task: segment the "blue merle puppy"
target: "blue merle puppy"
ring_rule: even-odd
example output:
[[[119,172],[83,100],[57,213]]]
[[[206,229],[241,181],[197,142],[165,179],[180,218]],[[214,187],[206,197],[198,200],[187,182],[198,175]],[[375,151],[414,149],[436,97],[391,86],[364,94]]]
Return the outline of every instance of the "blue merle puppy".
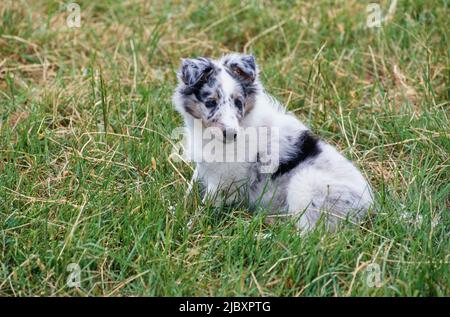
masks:
[[[264,90],[258,78],[258,67],[253,56],[233,53],[216,60],[203,57],[183,60],[178,75],[179,82],[173,97],[175,108],[183,116],[187,132],[189,153],[203,153],[207,150],[204,142],[196,142],[204,137],[205,131],[210,128],[220,131],[221,142],[225,147],[234,146],[238,143],[241,132],[246,129],[263,127],[277,130],[277,138],[268,143],[273,147],[270,152],[266,146],[260,146],[250,139],[240,143],[248,153],[243,161],[231,161],[226,159],[208,160],[197,159],[194,179],[199,180],[204,187],[207,197],[213,197],[217,203],[231,203],[238,202],[247,204],[249,209],[261,208],[269,211],[297,216],[299,229],[305,232],[313,228],[322,218],[328,228],[334,229],[340,220],[347,219],[353,222],[360,220],[367,212],[372,203],[372,192],[367,181],[356,167],[332,146],[314,136],[307,127]],[[276,165],[269,172],[262,170],[262,160],[267,159]]]

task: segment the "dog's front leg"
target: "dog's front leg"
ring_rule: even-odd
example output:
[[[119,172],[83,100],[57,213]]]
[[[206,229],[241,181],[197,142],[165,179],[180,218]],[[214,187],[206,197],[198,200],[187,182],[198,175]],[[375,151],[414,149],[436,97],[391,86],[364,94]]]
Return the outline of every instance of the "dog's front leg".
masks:
[[[208,184],[205,189],[205,190],[203,194],[202,203],[206,205],[209,201],[213,207],[219,207],[221,202],[220,197],[220,191],[218,186],[213,186],[210,184]]]
[[[205,194],[202,201],[204,203],[210,203],[214,207],[233,206],[242,203],[244,200],[244,194],[240,191],[241,186],[233,184],[226,186],[221,186],[207,187]]]

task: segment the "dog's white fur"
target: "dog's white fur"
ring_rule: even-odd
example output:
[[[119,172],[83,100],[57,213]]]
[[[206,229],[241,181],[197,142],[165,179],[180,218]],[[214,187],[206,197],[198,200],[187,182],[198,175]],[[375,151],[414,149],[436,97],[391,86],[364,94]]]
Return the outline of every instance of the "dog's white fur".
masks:
[[[204,185],[208,196],[216,196],[216,201],[228,203],[247,200],[250,208],[263,208],[270,212],[287,213],[298,217],[298,227],[306,231],[314,227],[320,218],[324,217],[325,223],[330,229],[334,229],[339,221],[347,218],[352,221],[359,221],[372,205],[372,193],[369,185],[358,169],[332,146],[319,139],[317,145],[320,150],[319,154],[301,162],[287,173],[273,179],[269,175],[260,173],[258,164],[255,160],[247,162],[211,162],[197,162],[194,177]],[[292,137],[309,129],[265,91],[256,76],[253,86],[257,88],[252,101],[253,108],[240,119],[236,115],[230,98],[224,98],[224,103],[220,107],[215,124],[221,128],[236,131],[240,128],[253,127],[278,127],[280,132],[279,143],[280,157],[288,158],[296,150],[293,146]],[[173,101],[176,108],[183,116],[188,133],[189,147],[195,151],[203,151],[202,147],[195,149],[194,136],[201,136],[207,126],[195,127],[194,118],[185,108],[185,97],[180,91],[186,84],[180,79],[179,86],[174,94]],[[218,71],[217,79],[226,97],[232,95],[240,83],[226,68],[225,61],[242,58],[240,54],[232,54],[211,62]],[[258,156],[271,155],[264,149],[258,148]],[[206,111],[203,104],[199,102],[197,107],[203,107],[201,111]],[[225,189],[229,195],[222,194]],[[256,156],[257,152],[250,155]]]

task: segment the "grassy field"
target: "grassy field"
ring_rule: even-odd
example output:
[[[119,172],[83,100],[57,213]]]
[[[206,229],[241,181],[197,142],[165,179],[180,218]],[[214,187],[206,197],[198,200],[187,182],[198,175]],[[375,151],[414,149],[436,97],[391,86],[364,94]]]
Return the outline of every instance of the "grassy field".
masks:
[[[385,18],[379,27],[366,27],[368,1],[192,1],[77,1],[81,8],[81,27],[69,28],[66,20],[70,14],[62,1],[1,0],[0,13],[0,296],[48,295],[65,296],[190,295],[317,296],[450,296],[449,137],[449,2],[445,0],[399,0],[387,15],[392,0],[379,2]],[[264,215],[252,215],[244,210],[215,210],[201,204],[198,193],[185,198],[186,182],[192,175],[192,166],[168,160],[172,149],[170,132],[183,123],[170,104],[180,58],[202,55],[216,57],[231,51],[254,53],[261,70],[261,79],[266,88],[321,137],[336,146],[362,169],[376,191],[376,213],[359,226],[345,225],[335,234],[327,234],[321,227],[303,238],[297,235],[292,222],[265,224]],[[71,276],[71,262],[80,265],[80,288],[66,283]]]

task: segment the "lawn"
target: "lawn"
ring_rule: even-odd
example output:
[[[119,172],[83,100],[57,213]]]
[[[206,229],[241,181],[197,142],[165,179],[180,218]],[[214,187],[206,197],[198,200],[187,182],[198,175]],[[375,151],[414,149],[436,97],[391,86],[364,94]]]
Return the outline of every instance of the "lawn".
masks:
[[[159,0],[97,1],[77,0],[81,14],[80,27],[72,27],[76,20],[62,1],[1,0],[0,8],[0,296],[46,295],[51,296],[199,296],[450,296],[450,187],[449,154],[450,150],[449,89],[449,0],[379,1],[383,19],[378,26],[366,21],[374,12],[370,1],[167,1]],[[359,225],[345,224],[335,233],[327,233],[322,226],[305,236],[298,235],[292,220],[267,223],[263,213],[254,215],[243,209],[215,208],[202,204],[198,191],[185,195],[193,166],[172,160],[172,130],[184,124],[170,103],[181,58],[200,56],[218,57],[230,51],[253,53],[259,65],[261,80],[269,92],[281,101],[319,136],[334,145],[363,171],[375,190],[376,202],[373,213]]]

